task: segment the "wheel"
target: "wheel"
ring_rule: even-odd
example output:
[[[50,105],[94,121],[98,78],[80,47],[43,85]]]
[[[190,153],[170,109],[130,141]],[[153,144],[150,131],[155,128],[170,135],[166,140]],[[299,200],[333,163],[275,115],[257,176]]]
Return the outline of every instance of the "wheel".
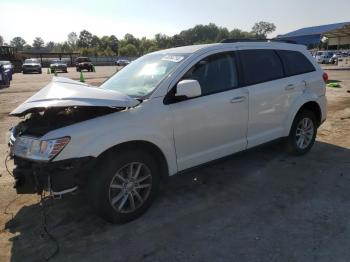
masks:
[[[6,89],[7,88],[10,87],[10,80],[8,79],[5,84]]]
[[[42,74],[42,70],[41,70],[37,72],[40,74]]]
[[[125,223],[135,219],[142,215],[148,209],[156,195],[158,189],[160,174],[159,169],[154,159],[146,152],[135,150],[131,150],[118,154],[110,154],[103,159],[99,164],[98,171],[94,172],[90,178],[88,184],[88,194],[93,206],[99,216],[112,223]]]
[[[289,152],[294,155],[302,155],[308,152],[314,144],[317,132],[317,125],[315,115],[312,111],[307,110],[303,110],[297,114],[293,122],[289,135],[287,139],[287,148]]]

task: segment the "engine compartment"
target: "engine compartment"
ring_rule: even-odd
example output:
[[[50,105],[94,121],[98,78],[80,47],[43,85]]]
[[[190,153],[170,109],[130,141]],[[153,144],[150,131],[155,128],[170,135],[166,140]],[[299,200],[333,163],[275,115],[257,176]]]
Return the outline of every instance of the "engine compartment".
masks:
[[[122,107],[106,107],[84,106],[71,106],[69,107],[61,107],[41,108],[37,108],[26,115],[23,121],[19,122],[13,129],[13,134],[16,138],[19,135],[27,135],[31,136],[40,137],[53,130],[67,126],[101,116],[112,113],[120,111],[126,109]]]

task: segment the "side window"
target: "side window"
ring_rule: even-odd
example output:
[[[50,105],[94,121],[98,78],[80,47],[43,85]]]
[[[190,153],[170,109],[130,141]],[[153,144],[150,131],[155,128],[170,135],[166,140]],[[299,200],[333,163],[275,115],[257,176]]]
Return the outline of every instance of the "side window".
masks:
[[[296,51],[282,50],[277,50],[278,55],[280,56],[284,65],[286,76],[291,76],[310,72],[315,71],[315,69],[311,62],[300,52]]]
[[[283,68],[280,59],[277,55],[273,50],[267,50],[262,49],[258,50],[247,50],[239,51],[240,55],[245,85],[251,85],[269,81],[276,79],[283,78],[284,76]]]
[[[237,87],[238,83],[237,77],[237,73],[235,60],[234,53],[230,52],[231,53],[222,53],[209,56],[199,62],[195,65],[184,75],[183,79],[193,79],[198,81],[201,87],[202,91],[202,95],[206,95],[223,91],[231,89]]]

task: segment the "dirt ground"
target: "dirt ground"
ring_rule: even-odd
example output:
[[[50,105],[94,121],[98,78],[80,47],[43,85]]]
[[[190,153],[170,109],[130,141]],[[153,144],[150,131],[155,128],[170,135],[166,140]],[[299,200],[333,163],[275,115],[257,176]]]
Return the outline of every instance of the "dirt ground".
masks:
[[[62,200],[49,200],[45,202],[47,218],[47,229],[58,242],[60,251],[51,261],[153,261],[345,261],[350,260],[350,99],[350,71],[327,71],[331,79],[341,81],[341,89],[327,88],[329,105],[328,118],[319,130],[316,143],[310,153],[302,157],[291,157],[284,152],[281,142],[275,142],[231,156],[213,165],[170,178],[163,184],[158,198],[148,212],[136,221],[123,225],[111,225],[96,217],[82,195],[65,196]],[[12,179],[6,171],[4,164],[7,148],[7,130],[19,119],[8,117],[10,111],[50,81],[52,77],[44,71],[42,75],[29,75],[15,74],[10,88],[0,89],[0,261],[43,261],[55,251],[55,242],[44,232],[42,210],[38,203],[38,196],[17,196],[12,186]],[[115,67],[97,67],[97,73],[85,73],[87,82],[96,85],[115,72]],[[71,68],[68,74],[60,74],[77,80],[80,75]]]

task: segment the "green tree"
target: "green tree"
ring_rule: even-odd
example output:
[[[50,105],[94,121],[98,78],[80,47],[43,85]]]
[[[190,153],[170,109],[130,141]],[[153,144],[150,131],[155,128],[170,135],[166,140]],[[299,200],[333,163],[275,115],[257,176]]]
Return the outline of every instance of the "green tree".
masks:
[[[251,32],[242,31],[242,30],[236,28],[236,29],[231,30],[229,34],[229,38],[236,39],[242,39],[253,38],[255,37],[255,33]]]
[[[32,46],[28,44],[26,44],[25,46],[24,44],[23,50],[31,50],[32,48]]]
[[[98,36],[94,35],[93,35],[91,39],[90,47],[94,48],[98,48],[99,47],[101,42]]]
[[[119,49],[119,55],[122,56],[126,56],[130,57],[139,55],[138,54],[138,51],[136,47],[132,44],[127,44],[127,45]]]
[[[52,41],[50,41],[46,43],[45,47],[49,49],[51,51],[54,49],[55,45],[56,44]]]
[[[186,42],[184,38],[179,34],[175,34],[171,39],[171,44],[173,47],[177,47],[186,45]]]
[[[140,43],[139,39],[135,38],[132,34],[127,33],[124,37],[125,45],[126,47],[129,44],[131,44],[135,46],[137,49],[139,46],[139,41]]]
[[[255,33],[258,38],[266,39],[267,35],[275,31],[276,30],[276,26],[272,23],[263,21],[262,21],[255,23],[255,24],[252,28],[252,32]]]
[[[0,34],[0,45],[1,47],[4,43],[4,40],[2,36]]]
[[[17,50],[23,50],[24,46],[25,46],[26,42],[23,38],[19,37],[15,37],[10,41],[10,45],[17,48]]]
[[[138,55],[143,55],[147,53],[158,50],[157,46],[156,45],[154,40],[152,39],[148,39],[145,37],[143,37],[140,41],[140,45],[138,53],[140,54]],[[149,50],[151,49],[151,51]],[[152,50],[151,48],[152,47]]]
[[[91,43],[93,38],[93,36],[89,31],[85,30],[84,30],[80,32],[78,41],[77,42],[77,46],[82,48],[86,48],[91,47]]]
[[[109,38],[109,46],[112,51],[117,55],[118,54],[119,42],[118,38],[116,36],[112,35]]]
[[[33,42],[32,46],[34,47],[32,48],[38,49],[42,48],[44,46],[44,42],[42,38],[40,37],[36,37]]]
[[[163,49],[171,47],[171,38],[164,34],[159,33],[155,35],[155,42],[156,46],[160,49]]]
[[[72,32],[68,34],[68,43],[71,48],[74,49],[76,48],[78,39],[76,32]]]

